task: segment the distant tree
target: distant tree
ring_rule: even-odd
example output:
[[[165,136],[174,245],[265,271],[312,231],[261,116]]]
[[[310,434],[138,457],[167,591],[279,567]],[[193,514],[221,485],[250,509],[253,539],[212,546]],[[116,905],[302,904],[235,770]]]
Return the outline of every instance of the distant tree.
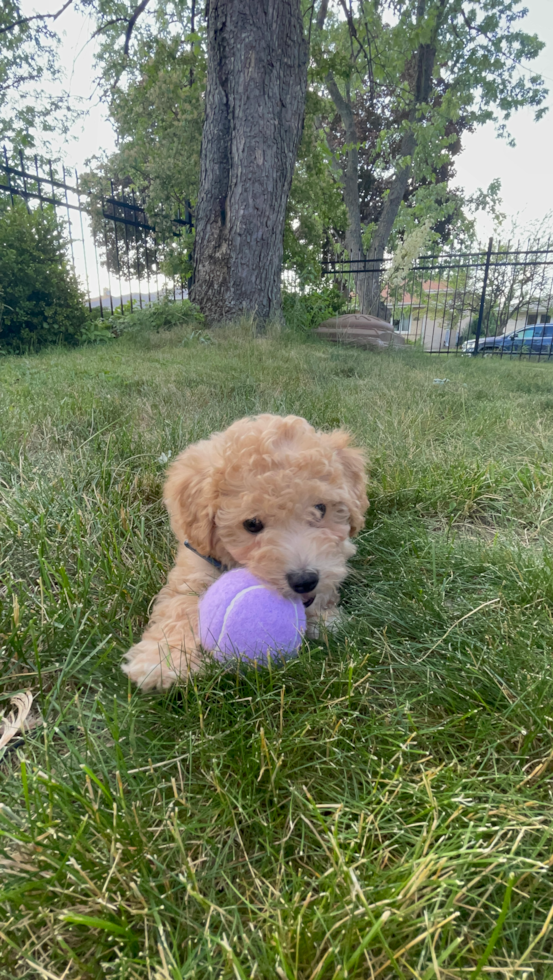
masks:
[[[54,27],[73,0],[60,0],[60,8],[52,14],[24,14],[20,0],[2,0],[0,7],[0,142],[7,139],[14,148],[27,148],[35,145],[38,134],[42,135],[43,144],[48,138],[48,134],[65,129],[72,115],[67,96],[62,92],[56,95],[49,95],[45,83],[61,79],[62,71],[58,56],[59,37]]]
[[[107,260],[111,270],[117,274],[127,271],[125,264],[129,260],[131,274],[140,276],[160,269],[168,274],[188,278],[193,270],[190,259],[194,237],[190,228],[176,227],[171,219],[178,215],[184,220],[193,213],[198,195],[201,140],[205,108],[206,60],[205,29],[192,4],[178,2],[153,5],[150,16],[137,20],[127,54],[118,39],[122,25],[106,21],[101,52],[103,94],[117,133],[117,149],[111,156],[97,158],[88,173],[83,175],[83,187],[91,193],[93,228],[99,244],[107,248]],[[128,230],[122,256],[112,223],[103,221],[103,199],[112,196],[112,189],[119,199],[137,200],[144,208],[139,220],[156,227],[156,241],[145,231]]]
[[[523,323],[532,313],[536,318],[535,323],[540,324],[540,315],[549,320],[553,318],[553,269],[544,253],[546,249],[553,247],[553,212],[549,212],[537,221],[521,223],[519,219],[512,220],[509,227],[501,226],[495,230],[493,250],[499,254],[499,260],[492,270],[487,289],[483,321],[485,331],[500,334],[505,332],[509,321],[521,319]],[[509,259],[514,260],[513,250],[523,250],[527,265],[518,259],[516,264],[509,264]],[[546,260],[546,264],[538,264],[541,260]]]
[[[173,214],[197,200],[199,180],[201,138],[205,111],[206,63],[205,26],[190,0],[159,0],[143,10],[141,17],[136,19],[129,41],[122,43],[121,33],[127,23],[124,17],[115,17],[115,7],[106,3],[103,17],[98,13],[98,30],[102,42],[98,58],[101,71],[100,83],[117,135],[117,151],[108,158],[99,157],[94,169],[103,179],[102,187],[108,188],[112,179],[116,186],[131,186],[146,196],[150,215],[164,211]]]
[[[534,324],[553,319],[553,269],[545,252],[553,247],[553,211],[531,223],[512,220],[508,225],[503,219],[496,223],[492,240],[491,261],[487,280],[481,328],[483,336],[502,335],[516,323],[518,327],[525,326],[528,319],[533,317]],[[471,250],[473,259],[460,263],[453,260],[450,270],[438,263],[436,272],[429,271],[429,262],[418,263],[417,231],[405,237],[405,247],[397,248],[391,268],[384,276],[384,292],[387,306],[401,309],[402,316],[412,317],[419,334],[424,330],[424,322],[427,317],[446,329],[459,330],[464,339],[475,335],[478,322],[488,241],[474,242]]]
[[[523,106],[535,106],[537,119],[545,110],[543,103],[547,93],[539,75],[526,77],[520,69],[520,62],[534,59],[544,45],[537,37],[518,29],[527,11],[518,0],[403,0],[357,0],[356,4],[337,3],[343,18],[331,17],[327,0],[321,0],[313,51],[322,93],[325,89],[334,104],[335,116],[322,121],[340,173],[348,216],[345,246],[351,257],[371,260],[377,265],[382,259],[394,228],[409,230],[412,225],[433,215],[437,235],[450,222],[459,203],[446,186],[453,173],[453,159],[459,151],[462,133],[493,119],[500,136],[508,136],[507,123],[512,113]],[[378,275],[368,273],[358,284],[362,310],[377,312],[380,305],[380,281]]]

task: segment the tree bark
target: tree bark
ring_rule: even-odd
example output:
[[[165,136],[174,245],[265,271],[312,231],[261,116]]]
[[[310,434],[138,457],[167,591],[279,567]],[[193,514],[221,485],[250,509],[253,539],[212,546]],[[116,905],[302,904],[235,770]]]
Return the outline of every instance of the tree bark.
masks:
[[[348,215],[348,227],[346,231],[346,247],[350,255],[350,259],[362,258],[362,240],[359,195],[359,179],[358,138],[348,85],[344,98],[331,71],[326,78],[326,85],[344,126],[346,143],[345,162],[343,169],[343,185],[344,201]]]
[[[358,137],[348,84],[343,96],[332,73],[329,72],[326,78],[326,85],[344,126],[346,143],[345,164],[342,168],[342,177],[344,200],[348,216],[348,225],[345,236],[345,243],[351,262],[364,262],[365,258],[362,237],[359,194],[359,176]],[[355,265],[354,280],[361,313],[367,312],[367,300],[366,296],[368,281],[362,265]]]
[[[329,0],[321,0],[320,6],[317,14],[316,21],[316,25],[319,30],[323,29],[327,14],[328,10],[328,6]]]
[[[381,284],[382,274],[381,270],[387,243],[389,238],[403,198],[407,189],[411,168],[411,157],[416,145],[415,137],[412,131],[407,131],[402,140],[399,160],[404,161],[408,157],[408,162],[401,162],[384,203],[384,206],[367,255],[369,269],[364,274],[361,288],[364,306],[363,312],[367,312],[377,316],[381,315],[382,311]]]
[[[205,119],[202,142],[200,186],[196,215],[196,233],[193,288],[190,295],[210,322],[222,321],[248,312],[261,323],[280,314],[280,285],[285,213],[302,129],[307,79],[307,43],[304,34],[300,0],[208,0],[208,70]]]

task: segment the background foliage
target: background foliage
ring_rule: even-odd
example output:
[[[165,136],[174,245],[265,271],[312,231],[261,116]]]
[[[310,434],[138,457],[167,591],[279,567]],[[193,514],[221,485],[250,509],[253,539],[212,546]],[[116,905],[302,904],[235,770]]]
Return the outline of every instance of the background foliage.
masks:
[[[0,7],[0,143],[7,138],[17,149],[34,147],[38,140],[43,148],[49,146],[51,134],[59,136],[65,132],[71,120],[75,118],[77,107],[70,102],[62,87],[63,69],[59,59],[59,35],[56,29],[60,22],[57,16],[40,14],[29,17],[28,9],[17,0],[2,0]],[[60,12],[64,9],[60,0]],[[52,83],[59,83],[55,89]]]
[[[525,11],[519,0],[489,0],[479,4],[457,0],[359,0],[352,4],[322,0],[317,4],[305,4],[305,20],[311,51],[304,134],[290,196],[285,237],[285,266],[304,274],[317,268],[322,256],[343,250],[353,223],[360,222],[362,249],[368,250],[399,175],[409,170],[391,231],[390,248],[430,218],[428,242],[468,242],[474,238],[474,217],[479,208],[499,213],[499,182],[471,196],[455,185],[455,159],[462,150],[464,134],[493,119],[500,136],[508,138],[508,118],[521,107],[532,106],[540,116],[547,93],[542,78],[526,74],[519,64],[536,58],[544,43],[523,30]],[[124,6],[111,0],[86,0],[104,39],[97,66],[120,142],[116,154],[94,166],[95,179],[129,180],[146,195],[151,212],[194,206],[197,194],[206,69],[204,20],[191,0],[159,0],[149,3],[135,23],[127,45]],[[346,204],[347,173],[354,155],[357,161],[354,178],[356,218]],[[336,90],[351,112],[352,124],[348,131],[332,93]],[[416,86],[423,62],[429,75],[423,94]]]
[[[64,228],[50,207],[29,210],[21,200],[16,199],[10,204],[0,200],[0,351],[37,349],[45,344],[61,342],[72,343],[78,340],[87,315],[84,297],[67,254],[67,244]]]

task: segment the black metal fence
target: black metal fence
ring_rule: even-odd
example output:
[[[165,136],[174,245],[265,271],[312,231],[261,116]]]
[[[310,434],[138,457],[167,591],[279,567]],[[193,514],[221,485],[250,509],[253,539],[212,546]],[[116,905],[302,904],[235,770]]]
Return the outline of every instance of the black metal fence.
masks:
[[[190,209],[185,209],[185,214],[148,216],[144,203],[132,188],[120,187],[116,190],[111,181],[107,194],[105,186],[92,190],[84,186],[76,170],[70,173],[63,166],[55,168],[50,161],[29,160],[20,152],[17,157],[9,156],[5,146],[0,161],[0,193],[12,200],[21,199],[30,207],[52,206],[65,226],[71,261],[83,287],[89,308],[98,308],[101,316],[106,312],[113,313],[116,308],[143,306],[168,295],[174,299],[185,299],[188,294],[185,276],[168,274],[164,263],[171,249],[171,240],[182,239],[186,251],[186,235],[193,228]]]
[[[408,267],[390,258],[378,263],[367,260],[331,260],[322,264],[322,281],[332,280],[345,297],[347,310],[358,311],[369,292],[379,297],[379,314],[409,343],[417,344],[430,353],[465,353],[550,359],[553,355],[553,242],[536,242],[525,248],[495,247],[491,238],[487,250],[468,253],[452,252],[422,256]],[[0,194],[24,200],[28,207],[52,206],[65,225],[72,263],[83,285],[89,307],[113,313],[116,308],[143,306],[167,295],[177,300],[188,296],[188,283],[182,274],[170,274],[171,257],[187,255],[188,237],[193,225],[190,208],[185,206],[184,213],[151,215],[135,190],[123,183],[116,188],[112,183],[87,187],[76,173],[37,159],[9,156],[5,147],[0,162]],[[286,287],[300,289],[294,276],[286,276]]]
[[[407,342],[417,344],[430,353],[455,353],[548,358],[553,356],[553,242],[547,241],[524,248],[495,247],[491,238],[487,250],[468,253],[453,252],[422,256],[407,270],[390,258],[378,263],[363,259],[356,261],[328,261],[323,264],[323,277],[332,279],[337,287],[346,294],[348,311],[360,310],[360,296],[366,295],[368,283],[377,278],[380,301],[379,315],[394,326]]]

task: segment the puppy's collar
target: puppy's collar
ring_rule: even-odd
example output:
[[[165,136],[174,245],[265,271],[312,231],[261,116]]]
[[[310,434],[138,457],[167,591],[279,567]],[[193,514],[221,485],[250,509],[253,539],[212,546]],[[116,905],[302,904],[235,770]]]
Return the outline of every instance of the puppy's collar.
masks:
[[[192,547],[186,539],[184,542],[184,546],[200,557],[207,562],[220,571],[225,571],[226,567],[223,563],[217,560],[210,556],[206,556],[202,554]]]

